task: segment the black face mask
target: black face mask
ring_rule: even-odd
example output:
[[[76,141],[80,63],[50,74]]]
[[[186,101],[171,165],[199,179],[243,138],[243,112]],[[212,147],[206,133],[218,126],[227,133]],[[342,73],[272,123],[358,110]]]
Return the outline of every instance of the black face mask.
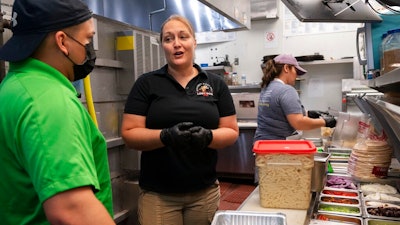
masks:
[[[74,68],[73,66],[74,72],[74,81],[76,81],[85,78],[88,74],[92,72],[95,66],[96,55],[94,50],[93,43],[94,42],[89,42],[91,43],[87,44],[84,46],[86,51],[86,58],[84,62],[84,63],[79,65],[74,63]]]
[[[79,44],[85,48],[86,53],[86,57],[85,61],[81,64],[77,64],[70,59],[68,55],[67,56],[68,59],[74,64],[73,68],[74,72],[74,80],[72,81],[76,81],[84,78],[90,73],[91,73],[95,66],[96,55],[93,44],[93,41],[85,45],[84,45],[71,36],[66,33],[66,35]]]

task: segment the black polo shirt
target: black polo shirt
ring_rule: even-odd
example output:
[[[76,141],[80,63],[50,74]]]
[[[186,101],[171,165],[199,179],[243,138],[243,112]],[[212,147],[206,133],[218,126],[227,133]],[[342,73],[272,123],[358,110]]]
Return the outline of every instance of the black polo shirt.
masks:
[[[209,129],[214,129],[218,128],[219,118],[236,114],[231,94],[227,86],[221,77],[215,74],[208,73],[195,64],[194,67],[200,71],[198,76],[194,77],[184,89],[167,71],[167,65],[158,70],[144,74],[137,79],[128,97],[125,107],[125,113],[146,116],[146,127],[152,129],[159,129],[171,127],[181,122],[192,122],[196,125],[202,126]],[[194,191],[202,189],[214,183],[216,179],[216,175],[217,151],[213,149],[205,149],[201,151],[191,151],[179,149],[173,149],[169,147],[165,147],[151,151],[143,151],[141,155],[141,167],[139,183],[142,188],[151,191],[166,193],[178,193]]]

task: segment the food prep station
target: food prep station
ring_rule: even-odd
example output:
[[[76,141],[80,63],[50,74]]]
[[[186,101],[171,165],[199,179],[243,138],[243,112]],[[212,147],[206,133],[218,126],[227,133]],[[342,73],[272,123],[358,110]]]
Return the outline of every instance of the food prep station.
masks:
[[[340,173],[328,173],[326,176],[326,182],[321,190],[317,192],[313,192],[310,201],[310,205],[308,209],[291,209],[265,208],[260,205],[259,187],[256,188],[242,204],[235,215],[247,214],[250,212],[260,215],[264,214],[270,217],[271,213],[276,215],[278,220],[282,215],[286,216],[281,225],[338,225],[342,224],[365,225],[396,225],[400,224],[400,194],[398,191],[398,185],[400,185],[400,180],[396,179],[383,179],[367,182],[356,181],[351,176]],[[225,211],[220,211],[218,216]],[[231,212],[227,211],[228,215]]]
[[[312,219],[315,220],[334,221],[344,223],[351,223],[361,225],[372,225],[395,224],[400,224],[400,195],[398,191],[398,187],[400,180],[396,179],[381,179],[374,181],[357,181],[350,176],[342,174],[328,174],[326,184],[324,188],[319,194],[317,204],[315,204],[314,214],[312,215]],[[314,220],[313,224],[317,223]]]
[[[339,125],[330,138],[331,143],[327,144],[325,139],[321,141],[322,130],[317,129],[313,131],[303,133],[304,140],[309,140],[313,142],[317,148],[318,152],[314,154],[314,165],[312,177],[312,182],[310,202],[308,209],[265,208],[261,206],[260,199],[260,189],[258,185],[240,206],[234,215],[248,214],[249,212],[268,215],[275,214],[279,218],[282,214],[286,217],[282,225],[317,225],[321,224],[330,225],[350,224],[357,225],[400,225],[400,199],[394,199],[400,197],[398,190],[400,190],[400,178],[397,171],[399,167],[398,158],[398,143],[391,132],[391,127],[388,127],[381,119],[388,117],[382,117],[378,112],[368,109],[370,104],[375,104],[369,99],[360,98],[358,103],[363,112],[374,114],[374,124],[383,124],[383,129],[388,130],[393,150],[392,162],[388,177],[382,179],[364,180],[353,177],[348,173],[349,160],[353,149],[343,143],[354,141],[354,137],[350,135],[350,131],[355,130],[353,122],[359,119],[357,115],[344,113],[340,113]],[[397,192],[386,193],[382,190],[378,191],[368,190],[362,189],[368,185],[375,186],[390,187]],[[398,121],[389,116],[390,124],[394,124],[399,125]],[[332,184],[332,179],[344,182],[340,184]],[[221,216],[225,211],[221,211],[215,216]],[[249,156],[248,161],[256,159]],[[227,224],[243,224],[241,223],[224,223]],[[398,115],[397,107],[394,114]],[[230,210],[224,213],[231,214]],[[390,198],[377,198],[382,196]],[[257,166],[251,162],[253,167]],[[348,115],[351,119],[346,119]],[[316,159],[321,157],[321,161]],[[294,200],[292,204],[297,204]],[[243,95],[239,98],[243,99]],[[336,138],[339,142],[335,142]]]

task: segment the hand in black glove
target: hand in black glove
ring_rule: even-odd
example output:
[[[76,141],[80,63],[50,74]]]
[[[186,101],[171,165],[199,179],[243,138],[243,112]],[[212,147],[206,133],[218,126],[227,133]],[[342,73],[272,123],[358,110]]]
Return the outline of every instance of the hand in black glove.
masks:
[[[210,129],[206,129],[200,126],[196,126],[189,129],[191,133],[191,142],[192,148],[197,150],[201,150],[207,147],[211,142],[213,138],[212,132]]]
[[[190,146],[190,142],[192,134],[191,133],[190,128],[194,126],[192,122],[181,122],[183,123],[179,123],[172,127],[163,129],[162,130],[160,134],[160,138],[161,140],[164,145],[169,146],[173,148],[181,148],[185,147],[186,148]]]
[[[334,127],[336,126],[336,122],[337,122],[335,118],[331,115],[323,115],[322,118],[323,119],[325,120],[325,127],[335,128]]]
[[[325,111],[315,110],[309,110],[307,113],[308,117],[311,118],[319,118],[324,115],[329,115],[329,113]]]

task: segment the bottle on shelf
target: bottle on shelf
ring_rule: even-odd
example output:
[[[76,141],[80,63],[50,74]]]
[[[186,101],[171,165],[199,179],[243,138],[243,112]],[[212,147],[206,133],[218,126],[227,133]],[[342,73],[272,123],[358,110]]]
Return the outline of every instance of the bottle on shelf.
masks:
[[[225,77],[225,81],[227,85],[232,85],[232,72],[225,72],[224,79]]]
[[[241,77],[241,85],[244,86],[246,85],[246,74],[242,74]]]
[[[232,85],[236,86],[239,85],[239,78],[237,72],[233,72],[232,75]]]

